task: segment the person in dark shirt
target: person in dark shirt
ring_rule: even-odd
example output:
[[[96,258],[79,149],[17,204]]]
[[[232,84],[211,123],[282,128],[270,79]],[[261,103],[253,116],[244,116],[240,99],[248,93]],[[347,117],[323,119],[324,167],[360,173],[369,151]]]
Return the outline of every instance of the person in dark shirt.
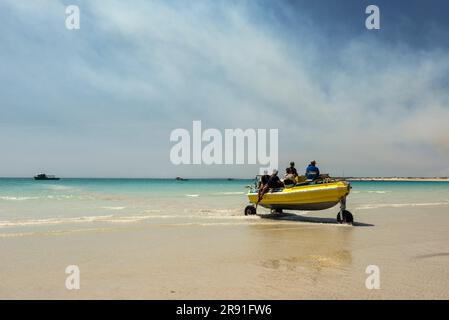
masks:
[[[258,200],[256,206],[257,209],[257,204],[259,203],[263,196],[268,190],[268,182],[270,178],[270,175],[268,175],[268,171],[264,169],[264,173],[265,174],[261,175],[258,187]]]
[[[306,171],[305,175],[307,180],[309,180],[313,181],[317,179],[319,177],[320,173],[319,169],[316,165],[316,160],[312,161],[306,169]]]
[[[261,182],[263,185],[267,184],[270,178],[270,175],[266,174],[261,177]]]
[[[268,171],[266,170],[264,170],[264,174],[262,175],[261,175],[259,183],[259,190],[260,190],[267,184],[270,177],[270,175],[268,175]]]
[[[298,176],[298,175],[297,171],[295,167],[295,163],[294,162],[290,162],[290,168],[291,172],[295,177]]]
[[[262,199],[265,193],[266,194],[270,189],[281,188],[285,186],[278,176],[278,170],[275,169],[265,185],[260,189],[259,190],[258,196],[258,200],[256,204],[256,209],[258,204]]]
[[[273,170],[273,174],[270,177],[267,184],[268,184],[268,188],[282,188],[284,185],[278,176],[278,170]]]

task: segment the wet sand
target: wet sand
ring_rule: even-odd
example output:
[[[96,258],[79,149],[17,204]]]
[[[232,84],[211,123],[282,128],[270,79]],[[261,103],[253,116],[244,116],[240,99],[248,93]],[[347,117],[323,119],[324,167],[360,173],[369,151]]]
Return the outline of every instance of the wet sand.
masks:
[[[280,218],[255,218],[238,224],[200,224],[158,225],[141,223],[102,231],[83,231],[65,234],[0,238],[0,253],[2,260],[0,267],[0,298],[7,299],[195,299],[449,299],[449,216],[443,207],[413,207],[409,208],[387,208],[380,210],[361,210],[355,213],[356,226],[336,225],[333,211],[311,213],[305,217],[286,215]],[[66,265],[79,265],[81,276],[81,289],[68,291],[65,287]],[[366,275],[365,270],[368,265],[377,265],[380,269],[380,290],[368,290],[365,286]]]

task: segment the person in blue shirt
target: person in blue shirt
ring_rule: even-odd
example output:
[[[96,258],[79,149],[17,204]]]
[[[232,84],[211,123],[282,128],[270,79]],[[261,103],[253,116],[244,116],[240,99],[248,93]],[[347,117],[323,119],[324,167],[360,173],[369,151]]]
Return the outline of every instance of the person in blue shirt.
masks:
[[[307,168],[306,169],[306,173],[305,175],[307,180],[309,180],[313,181],[317,179],[319,177],[320,173],[319,169],[316,165],[316,161],[311,161],[311,162]]]

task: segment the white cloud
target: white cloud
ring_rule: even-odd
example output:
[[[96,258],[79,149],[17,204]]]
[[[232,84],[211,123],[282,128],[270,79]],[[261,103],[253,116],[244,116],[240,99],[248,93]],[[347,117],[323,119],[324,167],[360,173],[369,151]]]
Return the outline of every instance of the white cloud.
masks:
[[[205,126],[224,128],[280,128],[280,161],[286,163],[292,158],[299,164],[315,157],[330,172],[358,175],[437,175],[447,167],[449,127],[446,123],[449,118],[447,78],[449,62],[447,53],[431,48],[420,52],[402,45],[388,44],[362,37],[355,38],[335,49],[335,55],[321,54],[319,45],[309,41],[315,31],[309,23],[299,31],[290,30],[284,35],[280,26],[257,18],[258,9],[250,3],[216,2],[173,3],[160,1],[128,3],[120,1],[97,1],[81,2],[81,29],[79,33],[66,33],[62,18],[57,15],[62,5],[53,1],[50,11],[38,6],[8,1],[21,22],[39,26],[32,35],[39,38],[46,29],[46,42],[26,41],[25,37],[13,34],[25,27],[8,25],[12,34],[8,36],[4,27],[0,34],[12,41],[18,50],[35,52],[36,59],[32,63],[24,61],[28,71],[35,72],[40,79],[47,79],[42,93],[53,92],[53,101],[44,94],[34,93],[33,100],[37,113],[60,101],[76,98],[70,105],[74,107],[56,111],[60,120],[64,119],[72,130],[81,132],[77,138],[62,129],[59,133],[71,141],[75,150],[81,150],[91,128],[110,129],[112,135],[99,135],[88,142],[99,146],[98,151],[92,151],[93,164],[106,158],[100,147],[106,142],[128,154],[139,154],[143,159],[132,166],[136,176],[140,169],[145,175],[204,174],[204,168],[173,168],[168,160],[170,131],[180,126],[190,126],[192,120],[202,120]],[[247,167],[229,167],[215,168],[213,176],[253,175]],[[9,74],[24,72],[23,62],[11,55],[6,55],[10,65]],[[123,162],[108,158],[108,164],[101,170],[112,174],[123,169]],[[48,133],[39,133],[44,141],[53,134],[50,128]],[[10,126],[0,130],[11,134],[17,130]],[[45,61],[45,75],[41,74],[39,61]],[[39,27],[44,19],[49,21],[49,27]],[[60,144],[67,158],[72,154]],[[12,81],[20,79],[19,75],[14,75]],[[22,149],[17,156],[27,154]],[[12,162],[1,167],[13,166]],[[147,162],[154,164],[149,169]],[[136,135],[147,139],[136,139]]]

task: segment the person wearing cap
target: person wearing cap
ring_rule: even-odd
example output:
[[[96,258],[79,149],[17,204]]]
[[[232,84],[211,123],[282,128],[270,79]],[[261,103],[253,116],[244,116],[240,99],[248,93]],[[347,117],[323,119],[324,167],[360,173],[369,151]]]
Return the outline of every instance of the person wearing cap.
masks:
[[[319,169],[316,165],[316,161],[314,160],[313,160],[306,169],[306,171],[305,175],[307,180],[312,181],[316,180],[319,177],[320,173]]]
[[[278,170],[274,169],[272,174],[269,179],[267,184],[268,186],[268,188],[280,188],[284,187],[284,185],[278,176]]]

